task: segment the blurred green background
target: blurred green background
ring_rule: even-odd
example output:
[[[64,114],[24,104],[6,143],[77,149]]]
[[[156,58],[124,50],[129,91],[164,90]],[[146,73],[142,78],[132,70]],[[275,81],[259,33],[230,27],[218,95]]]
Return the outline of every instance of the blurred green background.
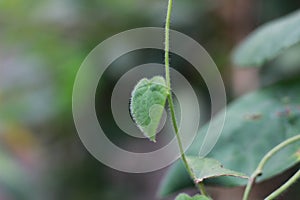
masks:
[[[0,0],[0,200],[70,199],[75,200],[91,199],[156,200],[156,192],[165,169],[147,174],[128,174],[116,171],[101,164],[89,154],[80,141],[73,123],[71,105],[73,84],[77,70],[85,57],[94,47],[107,38],[122,31],[134,28],[151,26],[164,27],[167,0],[53,0]],[[246,0],[242,1],[234,0],[221,1],[213,0],[179,0],[174,2],[174,9],[172,19],[172,29],[183,32],[198,41],[210,54],[221,71],[228,94],[229,100],[256,87],[255,83],[244,83],[248,78],[256,77],[263,85],[272,82],[272,75],[264,76],[267,68],[260,75],[255,71],[238,71],[233,69],[230,63],[230,55],[232,48],[256,27],[270,20],[284,15],[299,8],[300,4],[299,0],[264,0],[258,1]],[[135,55],[133,63],[145,63],[152,61],[163,63],[162,52],[145,52]],[[205,86],[201,78],[193,76],[191,67],[178,70],[184,72],[196,89],[206,92]],[[111,127],[110,136],[121,143],[125,141],[109,117],[105,125]],[[100,84],[109,88],[103,92],[110,94],[117,77],[107,74]],[[100,99],[97,106],[104,116],[111,116],[108,110],[101,110],[103,103]],[[204,94],[203,99],[209,105],[209,96]],[[106,94],[99,92],[100,98]],[[176,62],[175,57],[171,62]]]

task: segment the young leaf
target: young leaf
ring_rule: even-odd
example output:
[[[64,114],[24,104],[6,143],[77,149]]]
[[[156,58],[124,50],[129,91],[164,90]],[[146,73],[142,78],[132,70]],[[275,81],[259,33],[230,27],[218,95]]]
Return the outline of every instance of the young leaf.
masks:
[[[192,172],[194,175],[195,183],[199,183],[204,181],[204,179],[214,178],[222,176],[233,176],[247,179],[248,178],[245,174],[231,170],[224,168],[219,161],[216,160],[211,158],[203,158],[195,156],[187,156],[187,162],[188,162]]]
[[[138,82],[134,89],[132,93],[130,107],[130,111],[133,118],[136,124],[146,137],[155,142],[155,138],[156,134],[158,128],[162,117],[167,96],[169,91],[166,85],[164,78],[160,76],[155,76],[151,80],[144,78]]]
[[[248,174],[251,174],[256,168],[262,157],[271,149],[286,139],[287,139],[300,133],[300,79],[298,79],[281,82],[269,87],[254,92],[244,96],[234,102],[227,107],[227,118],[221,135],[214,149],[210,152],[209,157],[219,160],[222,164],[228,168]],[[300,162],[300,141],[287,147],[281,151],[271,159],[265,169],[263,174],[259,177],[258,182],[263,181],[281,173]],[[188,182],[180,181],[181,185],[175,180],[187,180],[182,176],[187,176],[184,168],[179,161],[167,173],[166,178],[161,186],[160,193],[165,196],[184,188],[187,187]],[[236,186],[245,185],[246,181],[242,179],[222,177],[223,178],[211,179],[208,184],[213,184],[221,186]],[[201,135],[205,135],[208,128],[208,124],[200,130],[187,153],[188,155],[198,155],[203,142]],[[220,121],[218,115],[212,120],[216,122]],[[190,184],[191,188],[194,185]]]
[[[211,200],[211,199],[207,197],[202,195],[198,195],[191,197],[189,195],[182,193],[183,194],[179,194],[176,198],[175,200]]]
[[[262,66],[265,62],[270,60],[274,58],[278,55],[285,49],[300,42],[300,10],[286,16],[266,24],[259,28],[247,37],[245,41],[240,44],[234,51],[233,56],[233,62],[238,66],[245,67],[258,66],[256,67]]]

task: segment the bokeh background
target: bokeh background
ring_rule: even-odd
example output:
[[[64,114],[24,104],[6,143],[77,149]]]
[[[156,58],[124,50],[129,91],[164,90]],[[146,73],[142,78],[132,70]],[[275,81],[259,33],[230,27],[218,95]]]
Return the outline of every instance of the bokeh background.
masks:
[[[116,199],[129,200],[149,200],[158,199],[156,193],[165,170],[144,174],[128,174],[116,171],[101,164],[89,154],[80,141],[73,123],[71,106],[72,100],[72,88],[76,73],[85,56],[100,42],[113,35],[129,29],[149,26],[164,27],[167,0],[32,0],[0,0],[0,200],[33,200],[37,199],[50,200],[73,199],[71,200],[97,199],[112,200]],[[185,33],[199,42],[210,54],[216,63],[223,77],[229,101],[234,98],[258,87],[271,82],[280,76],[289,75],[274,70],[270,73],[267,65],[262,72],[251,69],[235,70],[230,62],[230,54],[234,46],[259,25],[300,8],[300,2],[296,0],[201,0],[175,1],[171,27],[176,30]],[[151,62],[163,63],[163,52],[149,50],[134,53],[117,61],[100,81],[97,99],[97,111],[108,118],[102,122],[109,131],[109,137],[117,143],[126,145],[130,143],[129,139],[117,128],[112,118],[108,99],[117,80],[130,66]],[[195,89],[201,91],[203,103],[209,107],[209,97],[202,79],[193,75],[192,67],[186,67],[174,56],[171,63],[176,63],[177,68],[189,79]],[[294,51],[294,57],[288,59],[293,67],[293,61],[299,57]]]

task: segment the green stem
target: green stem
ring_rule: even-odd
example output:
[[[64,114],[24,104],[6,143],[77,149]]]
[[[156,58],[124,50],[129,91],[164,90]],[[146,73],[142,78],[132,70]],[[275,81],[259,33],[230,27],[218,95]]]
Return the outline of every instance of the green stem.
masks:
[[[186,158],[180,136],[177,123],[173,101],[171,94],[169,94],[168,97],[168,101],[170,109],[172,121],[173,126],[175,133],[179,148],[182,160],[190,176],[194,179],[194,176],[190,168]]]
[[[295,136],[286,140],[275,147],[270,151],[266,154],[260,162],[258,166],[251,176],[246,187],[243,197],[243,200],[248,200],[250,193],[252,187],[256,180],[256,178],[262,174],[262,171],[265,165],[270,158],[279,151],[290,144],[300,140],[300,135],[296,135],[298,136]]]
[[[181,156],[181,158],[187,171],[192,179],[195,180],[195,177],[190,168],[185,155],[183,147],[178,128],[175,112],[172,95],[171,89],[170,74],[170,60],[169,56],[170,42],[170,25],[172,9],[173,0],[169,0],[168,3],[167,15],[166,19],[165,30],[165,74],[166,84],[169,89],[168,101],[170,109],[172,121],[173,126],[178,144]],[[200,183],[196,185],[199,190],[203,195],[207,196],[207,194],[203,183]]]
[[[197,184],[197,186],[202,195],[207,196],[209,195],[207,193],[203,182],[201,182]]]
[[[266,196],[265,200],[272,200],[279,196],[281,194],[285,191],[292,185],[300,178],[300,170],[298,170],[288,181],[279,188],[276,190],[271,194],[267,197]]]
[[[186,169],[188,173],[193,180],[197,179],[191,170],[187,161],[185,153],[183,147],[179,132],[176,118],[174,106],[172,96],[170,93],[168,96],[168,101],[170,109],[171,117],[173,126],[178,144],[181,156],[181,158]],[[207,196],[207,195],[203,182],[201,182],[197,184],[196,185],[198,189],[201,193],[203,195]]]
[[[166,20],[165,29],[165,74],[167,87],[170,88],[170,72],[169,68],[170,68],[169,58],[170,40],[170,26],[171,16],[172,10],[173,0],[169,0],[168,5]]]

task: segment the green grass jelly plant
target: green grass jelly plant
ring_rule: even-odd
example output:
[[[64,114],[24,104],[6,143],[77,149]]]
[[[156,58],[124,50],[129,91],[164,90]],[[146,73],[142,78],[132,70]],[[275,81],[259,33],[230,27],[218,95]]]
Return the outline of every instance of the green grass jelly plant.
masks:
[[[249,179],[243,198],[243,200],[248,200],[251,189],[258,176],[262,175],[264,166],[275,154],[293,143],[300,141],[300,135],[293,132],[294,136],[279,144],[265,155],[254,172],[249,178],[243,173],[224,168],[220,162],[212,158],[204,158],[193,155],[186,155],[183,148],[176,118],[172,94],[171,84],[169,55],[170,41],[170,25],[173,2],[173,0],[169,0],[168,4],[165,28],[165,77],[159,76],[155,76],[150,79],[142,78],[133,89],[130,105],[130,111],[136,124],[146,137],[155,142],[156,133],[163,115],[164,108],[167,101],[175,135],[177,140],[182,162],[186,170],[201,194],[191,197],[185,194],[180,194],[175,200],[204,200],[211,199],[205,189],[204,180],[224,176],[231,176],[245,179]],[[274,57],[283,49],[300,41],[300,22],[296,19],[300,19],[300,11],[277,22],[272,23],[259,30],[237,49],[234,55],[234,61],[238,64],[253,64],[258,65]],[[300,176],[299,169],[296,174],[282,186],[266,198],[266,200],[274,199],[294,183]],[[248,106],[252,104],[251,99],[266,98],[262,94],[271,93],[275,90],[284,90],[281,85],[274,88],[253,94],[251,98],[247,97],[241,102],[249,101]],[[288,33],[294,37],[285,39],[280,46],[280,44],[268,51],[273,44],[276,38],[279,44],[281,42],[277,39],[284,37],[286,29],[291,30],[297,25],[299,26],[292,32]],[[266,41],[268,48],[263,46],[262,39],[268,34],[275,28],[283,31],[279,33],[274,33],[274,38],[269,37]],[[236,107],[237,110],[246,109],[252,109],[244,106],[239,107],[237,102],[236,106],[229,107],[229,112],[228,117],[231,118],[231,111]],[[262,113],[259,118],[252,119],[246,118],[240,123],[244,123],[247,120],[254,121],[264,117]],[[298,163],[300,159],[292,160],[289,165]],[[170,177],[175,176],[177,169],[170,173]],[[259,55],[255,55],[255,49],[262,51]],[[169,178],[165,184],[172,184]],[[232,123],[239,123],[238,120]],[[299,104],[298,99],[295,103]]]

